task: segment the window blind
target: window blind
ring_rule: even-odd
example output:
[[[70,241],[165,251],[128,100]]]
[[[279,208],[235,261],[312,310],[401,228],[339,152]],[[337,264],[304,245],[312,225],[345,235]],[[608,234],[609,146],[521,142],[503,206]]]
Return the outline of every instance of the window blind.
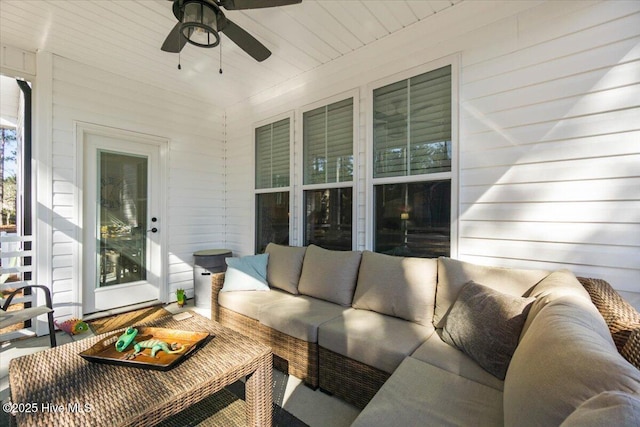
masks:
[[[353,180],[353,97],[345,100],[305,112],[303,116],[303,146],[304,184],[347,182]]]
[[[255,129],[256,180],[255,185],[257,189],[284,187],[289,186],[290,150],[290,119],[287,118]]]
[[[374,123],[374,177],[405,176],[450,171],[451,167],[451,65],[376,89],[373,93]]]

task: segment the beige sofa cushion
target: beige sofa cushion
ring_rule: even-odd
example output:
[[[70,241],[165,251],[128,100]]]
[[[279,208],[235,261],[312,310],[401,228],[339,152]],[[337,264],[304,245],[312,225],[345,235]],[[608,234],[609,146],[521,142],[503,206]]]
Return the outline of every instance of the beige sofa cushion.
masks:
[[[307,342],[317,343],[318,338],[318,328],[321,324],[339,316],[347,310],[353,310],[350,308],[341,306],[336,304],[306,296],[301,295],[293,300],[288,299],[268,305],[268,310],[262,310],[259,315],[259,320],[264,325],[288,335]]]
[[[444,342],[440,336],[442,330],[437,330],[431,336],[412,353],[410,357],[414,358],[433,365],[444,370],[501,391],[503,390],[504,382],[500,380],[483,369],[472,359],[461,351],[454,347]]]
[[[270,242],[265,249],[265,253],[269,254],[269,260],[267,266],[267,280],[270,286],[274,288],[278,288],[293,294],[298,294],[298,284],[306,251],[306,247],[298,247],[278,245]]]
[[[522,296],[551,272],[536,270],[525,270],[506,268],[483,266],[456,260],[450,258],[440,257],[438,261],[438,285],[436,295],[436,304],[434,318],[434,325],[438,328],[444,327],[444,318],[455,301],[460,290],[466,283],[472,280],[501,292],[515,296]]]
[[[434,332],[433,326],[425,326],[366,310],[352,309],[344,312],[341,316],[320,325],[318,336],[318,343],[321,347],[368,365],[388,373],[392,373],[406,356],[410,354]]]
[[[350,306],[352,301],[362,253],[357,251],[339,251],[327,250],[311,244],[307,250],[298,287],[298,291],[302,294],[318,298],[345,306]]]
[[[587,399],[607,391],[619,391],[638,394],[640,390],[640,372],[625,360],[617,351],[605,322],[593,304],[580,296],[566,295],[544,306],[534,319],[515,352],[505,378],[504,391],[504,404],[505,426],[525,426],[559,425],[578,407]]]
[[[437,259],[398,257],[365,251],[362,256],[353,303],[353,308],[366,309],[401,318],[424,325],[431,324],[433,317],[437,277]]]
[[[252,291],[240,291],[219,293],[218,302],[220,306],[238,313],[256,320],[259,320],[260,311],[265,307],[276,302],[289,301],[294,301],[297,297],[286,292],[274,289],[270,292]]]
[[[585,299],[585,301],[591,301],[590,296],[572,272],[568,270],[560,270],[550,274],[537,284],[527,295],[535,298],[522,331],[522,336],[524,336],[530,325],[542,308],[559,298],[567,296],[573,296]]]
[[[502,392],[412,358],[406,358],[354,421],[351,427],[426,426],[469,426],[490,427],[503,425],[503,397]]]
[[[640,426],[640,397],[620,392],[604,392],[586,401],[573,412],[559,427],[598,427],[605,426],[628,427],[635,427]]]

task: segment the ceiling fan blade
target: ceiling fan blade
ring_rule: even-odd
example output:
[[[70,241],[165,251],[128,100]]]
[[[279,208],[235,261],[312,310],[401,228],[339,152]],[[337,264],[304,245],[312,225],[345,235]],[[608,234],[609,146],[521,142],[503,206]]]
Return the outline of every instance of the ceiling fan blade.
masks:
[[[187,41],[181,32],[181,24],[179,21],[170,32],[163,44],[160,50],[167,52],[176,53],[180,52],[185,45]]]
[[[271,53],[264,45],[243,29],[231,21],[227,19],[220,31],[222,32],[242,49],[259,62],[263,61],[269,57]]]
[[[218,4],[228,10],[254,9],[259,8],[275,7],[288,5],[301,3],[302,0],[220,0]]]

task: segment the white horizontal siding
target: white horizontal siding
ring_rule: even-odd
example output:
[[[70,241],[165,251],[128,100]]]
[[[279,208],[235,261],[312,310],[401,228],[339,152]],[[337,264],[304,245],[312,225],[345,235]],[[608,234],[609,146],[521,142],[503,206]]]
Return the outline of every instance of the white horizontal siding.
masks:
[[[214,106],[174,93],[143,84],[54,55],[53,68],[52,193],[53,208],[52,251],[52,270],[54,300],[58,305],[55,316],[64,317],[72,314],[69,308],[78,305],[76,291],[82,283],[79,268],[79,256],[74,249],[81,236],[78,226],[80,219],[76,217],[78,211],[74,204],[77,191],[81,191],[82,181],[77,172],[78,162],[73,123],[80,121],[163,137],[169,140],[167,191],[167,218],[159,218],[162,230],[168,237],[166,268],[168,290],[173,291],[179,287],[190,289],[193,285],[192,274],[193,252],[202,249],[224,246],[224,113]]]
[[[537,268],[569,268],[577,274],[605,278],[620,290],[640,291],[640,211],[640,50],[640,4],[632,2],[586,4],[582,7],[545,4],[515,17],[511,37],[519,41],[519,49],[475,59],[475,63],[463,67],[461,88],[460,223],[459,258],[482,263]]]
[[[607,279],[618,289],[640,292],[640,116],[640,2],[588,2],[554,1],[550,2],[463,2],[455,7],[456,15],[443,12],[349,53],[227,110],[227,241],[236,253],[247,254],[253,251],[252,213],[253,179],[252,162],[253,124],[345,91],[360,88],[359,180],[356,201],[358,212],[358,248],[368,248],[371,220],[367,215],[369,163],[367,117],[370,102],[368,84],[448,55],[460,54],[459,194],[457,257],[479,263],[523,268],[572,269],[576,274]],[[297,199],[291,213],[295,224],[302,206]],[[296,151],[301,145],[300,137],[296,135]]]

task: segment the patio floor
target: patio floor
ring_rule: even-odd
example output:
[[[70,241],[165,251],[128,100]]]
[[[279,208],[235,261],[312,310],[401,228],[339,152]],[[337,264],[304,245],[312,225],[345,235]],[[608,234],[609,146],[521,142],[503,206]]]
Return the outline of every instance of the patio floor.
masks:
[[[274,369],[274,380],[277,384],[281,384],[284,391],[280,396],[274,394],[274,399],[279,405],[311,427],[328,425],[338,427],[349,426],[359,413],[358,409],[336,398],[330,396],[318,390],[314,391],[303,385],[301,380],[295,377],[285,375]],[[0,349],[0,400],[4,403],[10,399],[8,371],[10,359],[45,350],[49,348],[49,336],[43,336],[2,343]],[[170,304],[164,308],[173,313],[177,313],[183,310],[191,310],[210,318],[210,310],[201,309],[188,305],[183,309],[179,309],[176,304]],[[71,342],[74,338],[58,330],[56,337],[59,346]],[[83,339],[92,335],[91,331],[79,335],[76,339]],[[5,420],[4,414],[0,414],[0,427],[2,427]]]

